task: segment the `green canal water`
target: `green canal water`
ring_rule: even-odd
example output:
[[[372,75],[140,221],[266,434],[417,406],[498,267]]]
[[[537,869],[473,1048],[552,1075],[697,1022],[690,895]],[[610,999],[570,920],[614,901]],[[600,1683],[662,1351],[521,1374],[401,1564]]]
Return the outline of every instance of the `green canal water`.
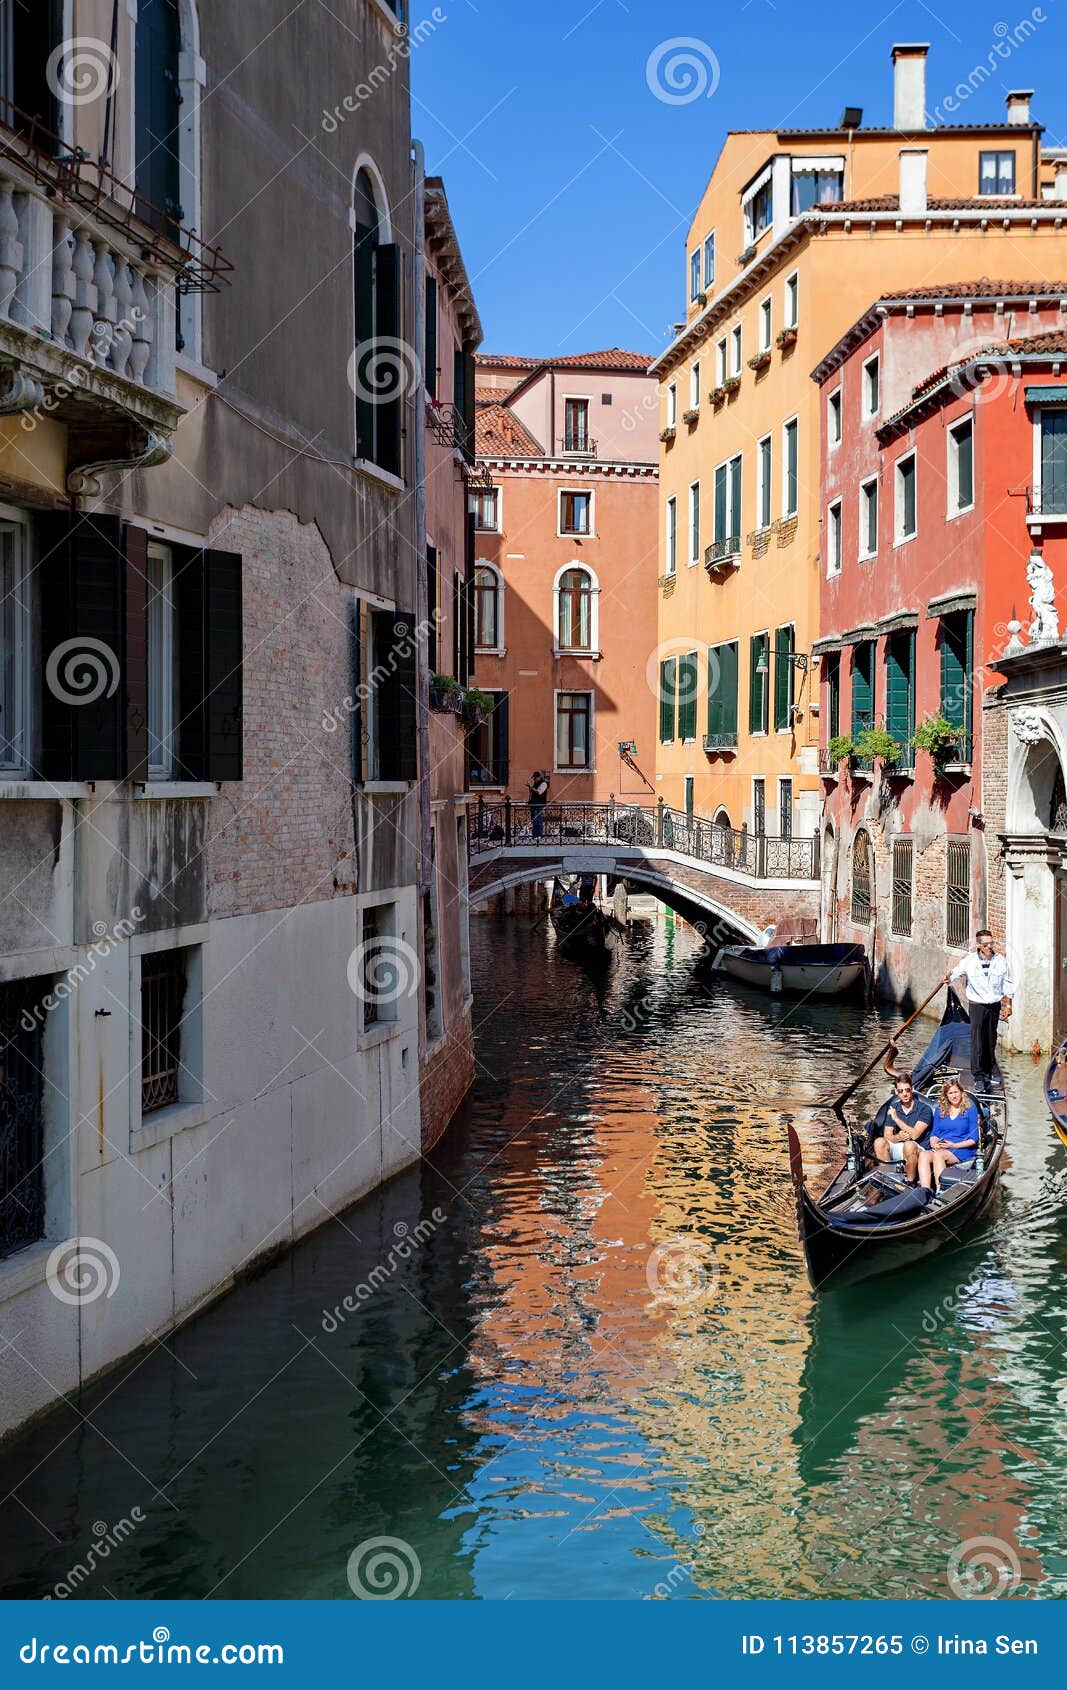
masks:
[[[477,921],[474,934],[478,1071],[475,1093],[433,1156],[339,1218],[124,1373],[118,1373],[0,1450],[0,1583],[9,1597],[62,1593],[94,1544],[114,1544],[73,1587],[77,1596],[353,1599],[349,1579],[408,1582],[421,1598],[945,1597],[992,1559],[1017,1597],[1067,1595],[1067,1361],[1065,1357],[1066,1159],[1043,1113],[1038,1068],[1018,1060],[1007,1075],[1014,1123],[1000,1209],[976,1236],[907,1273],[815,1300],[802,1273],[788,1185],[784,1121],[796,1118],[813,1175],[836,1159],[836,1131],[809,1106],[864,1061],[887,1022],[852,1005],[781,1002],[694,976],[694,937],[665,919],[634,927],[625,952],[599,984],[557,955],[545,928]]]

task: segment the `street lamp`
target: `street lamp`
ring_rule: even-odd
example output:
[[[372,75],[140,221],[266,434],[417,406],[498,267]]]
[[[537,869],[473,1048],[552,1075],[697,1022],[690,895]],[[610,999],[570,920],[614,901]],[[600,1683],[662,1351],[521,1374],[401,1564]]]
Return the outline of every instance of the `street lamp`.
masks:
[[[784,660],[804,672],[809,668],[809,654],[780,651],[775,652],[776,661]],[[763,678],[769,673],[769,665],[765,647],[761,652],[756,664],[755,673]]]

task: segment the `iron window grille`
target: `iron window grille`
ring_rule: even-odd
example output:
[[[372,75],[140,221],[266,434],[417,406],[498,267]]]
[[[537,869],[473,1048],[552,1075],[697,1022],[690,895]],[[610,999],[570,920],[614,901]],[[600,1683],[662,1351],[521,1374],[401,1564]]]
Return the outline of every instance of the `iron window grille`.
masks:
[[[872,886],[871,844],[868,834],[862,830],[856,836],[853,855],[851,920],[858,925],[870,925],[873,916]]]
[[[912,929],[913,873],[913,843],[911,839],[899,839],[893,842],[893,881],[891,915],[891,932],[898,937],[910,937]]]
[[[186,985],[186,963],[184,951],[168,951],[145,956],[142,960],[141,985],[142,1063],[142,1116],[179,1102],[182,1011]]]
[[[970,841],[950,841],[948,842],[947,855],[946,942],[950,948],[962,949],[967,947],[970,931]]]

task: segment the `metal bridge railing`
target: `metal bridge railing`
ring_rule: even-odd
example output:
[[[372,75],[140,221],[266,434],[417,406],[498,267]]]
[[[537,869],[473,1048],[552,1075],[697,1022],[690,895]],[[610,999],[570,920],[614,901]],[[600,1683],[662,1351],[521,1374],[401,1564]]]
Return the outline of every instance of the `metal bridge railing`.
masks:
[[[818,837],[782,839],[731,828],[660,803],[645,807],[616,802],[599,804],[550,801],[542,807],[506,798],[494,801],[480,800],[474,808],[468,836],[471,856],[501,848],[536,845],[582,845],[631,846],[669,850],[756,879],[814,880],[819,877]]]

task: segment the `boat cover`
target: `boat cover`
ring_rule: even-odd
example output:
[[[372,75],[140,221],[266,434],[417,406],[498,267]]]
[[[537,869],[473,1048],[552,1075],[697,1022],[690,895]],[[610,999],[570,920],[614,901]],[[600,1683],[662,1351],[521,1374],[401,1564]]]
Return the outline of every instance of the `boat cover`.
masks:
[[[965,1076],[970,1072],[970,1025],[966,1010],[954,993],[950,992],[940,1024],[929,1045],[913,1071],[913,1083],[918,1091],[940,1065],[959,1068]]]
[[[884,1202],[856,1211],[831,1212],[826,1217],[832,1227],[846,1229],[857,1226],[868,1226],[873,1223],[898,1222],[920,1212],[930,1200],[930,1193],[920,1186],[906,1189],[886,1198]]]
[[[730,953],[747,961],[767,963],[773,966],[786,962],[792,965],[812,965],[830,968],[851,964],[863,963],[866,954],[863,944],[795,945],[778,945],[765,948],[739,947],[732,949]]]

